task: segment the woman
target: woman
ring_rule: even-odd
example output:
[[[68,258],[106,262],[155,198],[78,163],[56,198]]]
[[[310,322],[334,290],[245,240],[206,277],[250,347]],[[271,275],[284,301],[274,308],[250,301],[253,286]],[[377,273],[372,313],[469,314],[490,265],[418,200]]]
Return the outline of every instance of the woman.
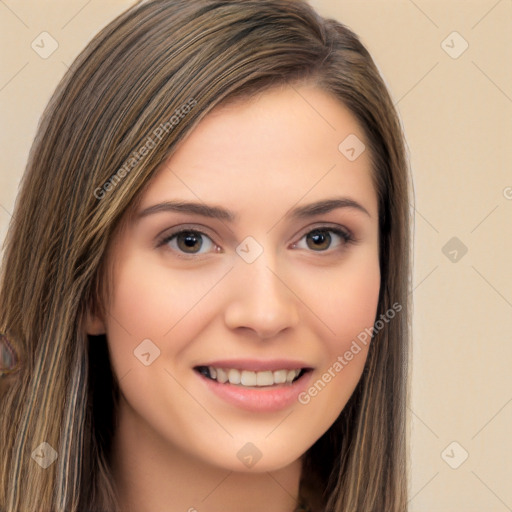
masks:
[[[1,284],[0,325],[3,358],[0,507],[6,511],[257,511],[406,511],[405,407],[407,394],[409,257],[408,180],[403,135],[390,96],[368,52],[345,25],[319,17],[307,4],[296,1],[150,0],[131,7],[99,33],[71,66],[45,111],[30,156],[6,242]]]

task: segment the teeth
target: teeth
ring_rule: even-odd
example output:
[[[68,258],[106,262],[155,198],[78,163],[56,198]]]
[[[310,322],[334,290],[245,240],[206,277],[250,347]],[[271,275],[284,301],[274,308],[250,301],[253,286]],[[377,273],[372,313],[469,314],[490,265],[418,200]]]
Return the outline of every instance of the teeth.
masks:
[[[292,383],[292,382],[298,374],[297,375],[296,370],[289,370],[287,374],[286,382],[288,383]]]
[[[228,382],[231,384],[252,387],[260,387],[271,386],[277,384],[291,384],[301,372],[301,369],[289,370],[284,369],[275,371],[264,371],[256,372],[244,370],[216,368],[208,365],[207,369],[211,378],[223,384]]]
[[[225,383],[228,381],[228,377],[226,373],[223,369],[217,368],[216,371],[216,380],[221,383]]]
[[[246,371],[245,370],[241,372],[241,384],[245,386],[256,386],[257,384],[257,376],[256,372]]]
[[[273,372],[274,383],[277,384],[281,384],[286,382],[287,374],[287,370],[279,370]]]
[[[262,371],[264,372],[260,372],[256,373],[256,385],[259,386],[266,386],[273,385],[274,383],[273,373],[270,371]]]
[[[241,375],[239,370],[235,369],[230,369],[228,373],[228,377],[230,384],[240,384],[241,382]]]

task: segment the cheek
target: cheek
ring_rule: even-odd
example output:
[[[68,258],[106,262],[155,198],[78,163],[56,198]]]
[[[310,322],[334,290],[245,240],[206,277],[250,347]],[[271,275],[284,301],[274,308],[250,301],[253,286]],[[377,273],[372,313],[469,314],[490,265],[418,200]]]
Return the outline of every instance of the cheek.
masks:
[[[160,339],[163,333],[172,326],[172,313],[167,311],[168,301],[172,299],[173,290],[159,284],[158,272],[154,267],[145,263],[143,258],[138,257],[126,248],[116,254],[116,262],[114,284],[107,321],[107,336],[112,363],[116,374],[120,377],[133,369],[139,367],[133,353],[143,341],[148,339],[157,346],[156,355],[161,348]]]
[[[163,266],[138,254],[122,258],[116,271],[115,281],[116,285],[113,292],[112,311],[112,316],[120,323],[136,338],[153,336],[160,339],[193,305],[201,291],[195,285],[197,279],[190,280],[190,276],[177,272],[172,273]]]
[[[315,294],[315,303],[321,319],[329,329],[329,335],[324,339],[328,356],[330,360],[350,347],[352,340],[356,339],[359,334],[372,327],[375,321],[380,289],[380,271],[378,259],[375,251],[361,257],[355,258],[340,267],[339,271],[326,276],[324,284],[324,294]]]
[[[332,304],[330,312],[333,318],[334,330],[337,334],[337,339],[341,349],[351,340],[356,338],[358,334],[371,327],[374,323],[377,310],[380,287],[380,273],[368,267],[368,272],[362,275],[351,278],[346,280],[344,289],[340,290]]]
[[[197,317],[204,309],[204,303],[208,303],[208,293],[220,278],[223,272],[217,271],[195,269],[193,273],[171,271],[162,264],[154,263],[150,264],[142,255],[128,255],[126,253],[116,268],[115,283],[107,324],[108,338],[114,364],[122,369],[133,363],[133,352],[143,340],[150,339],[163,353],[173,350],[173,357],[177,356],[201,325]]]
[[[317,369],[308,389],[299,397],[299,401],[311,412],[305,421],[312,430],[326,430],[336,419],[347,403],[361,377],[367,357],[377,310],[380,287],[380,271],[378,261],[375,257],[360,258],[357,262],[345,265],[333,281],[337,284],[329,286],[323,297],[317,295],[316,300],[321,309],[324,326],[328,326],[328,333],[323,336],[323,355],[321,364]]]

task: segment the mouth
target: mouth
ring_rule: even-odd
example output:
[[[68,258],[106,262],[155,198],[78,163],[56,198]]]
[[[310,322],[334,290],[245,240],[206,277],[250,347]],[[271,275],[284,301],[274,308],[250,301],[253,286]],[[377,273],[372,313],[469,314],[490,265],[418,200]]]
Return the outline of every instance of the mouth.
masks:
[[[298,360],[282,359],[264,360],[252,359],[211,360],[192,368],[202,384],[207,396],[214,395],[224,403],[239,409],[255,413],[274,413],[296,405],[298,396],[309,385],[314,373],[314,368],[306,366],[304,362]]]
[[[208,366],[196,366],[194,370],[207,379],[218,382],[220,384],[233,385],[238,387],[251,389],[270,388],[277,386],[281,386],[292,385],[304,376],[313,369],[309,368],[281,369],[274,370],[252,371],[235,368],[231,368]]]

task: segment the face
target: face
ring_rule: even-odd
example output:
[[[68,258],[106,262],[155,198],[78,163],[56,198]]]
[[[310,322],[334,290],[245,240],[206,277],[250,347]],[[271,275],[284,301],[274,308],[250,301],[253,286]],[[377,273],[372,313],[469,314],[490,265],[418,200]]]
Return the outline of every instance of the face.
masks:
[[[114,266],[113,289],[106,319],[89,319],[90,332],[100,324],[106,333],[114,372],[121,384],[120,421],[136,438],[150,440],[162,449],[233,471],[271,471],[296,461],[330,427],[345,406],[361,376],[369,347],[356,338],[375,322],[380,283],[377,197],[371,176],[369,151],[349,150],[344,140],[365,142],[365,135],[350,112],[335,98],[313,86],[276,88],[250,100],[219,107],[206,116],[159,170],[145,191],[134,220],[116,237],[108,255]]]

